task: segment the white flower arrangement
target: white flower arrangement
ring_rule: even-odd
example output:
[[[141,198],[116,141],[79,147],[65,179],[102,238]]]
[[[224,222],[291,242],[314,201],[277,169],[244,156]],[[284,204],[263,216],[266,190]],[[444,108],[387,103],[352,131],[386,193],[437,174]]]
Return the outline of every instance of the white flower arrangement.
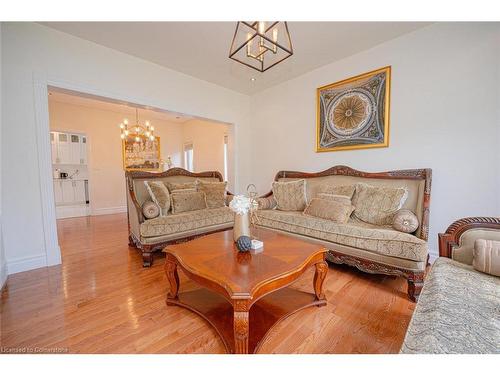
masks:
[[[230,209],[238,215],[243,215],[248,213],[253,210],[257,209],[257,203],[255,199],[250,198],[243,195],[236,195],[231,201],[229,204]]]

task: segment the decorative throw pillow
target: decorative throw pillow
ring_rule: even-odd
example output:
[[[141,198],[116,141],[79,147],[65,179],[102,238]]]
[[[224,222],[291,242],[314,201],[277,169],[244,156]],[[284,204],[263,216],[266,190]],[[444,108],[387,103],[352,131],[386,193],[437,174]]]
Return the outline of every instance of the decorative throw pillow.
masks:
[[[346,223],[354,209],[352,205],[343,203],[338,201],[322,199],[318,198],[313,198],[304,211],[304,214],[307,215],[329,220],[338,223]]]
[[[142,206],[142,210],[143,216],[147,219],[152,219],[159,216],[160,214],[160,207],[155,203],[151,201],[145,201]]]
[[[147,190],[153,202],[159,206],[160,210],[160,216],[166,216],[170,208],[170,195],[168,190],[162,181],[144,181]]]
[[[199,210],[207,208],[205,192],[188,191],[186,192],[173,192],[171,195],[171,199],[172,213],[176,214],[184,212]]]
[[[473,257],[473,267],[478,271],[492,275],[500,277],[500,241],[487,240],[483,239],[477,239],[474,244]]]
[[[272,187],[273,195],[277,203],[277,209],[284,211],[303,211],[306,206],[306,181],[303,179],[300,180],[283,182],[273,182]]]
[[[274,197],[272,196],[268,196],[270,197],[265,197],[257,198],[258,209],[263,210],[269,209],[273,209],[276,207],[277,203]]]
[[[350,196],[332,194],[324,193],[319,193],[316,198],[323,199],[332,201],[336,201],[345,204],[350,205],[352,204]]]
[[[392,227],[398,231],[406,233],[413,233],[418,229],[419,223],[417,216],[411,211],[406,209],[400,209],[395,213],[393,222]]]
[[[319,194],[322,193],[337,195],[347,196],[350,200],[353,197],[356,187],[355,185],[349,185],[333,186],[326,184],[319,186]]]
[[[392,225],[395,213],[400,209],[406,200],[408,191],[404,188],[395,188],[383,186],[378,187],[360,183],[356,185],[356,190],[352,202],[356,208],[354,214],[359,220],[376,225]]]
[[[179,191],[186,191],[184,190],[192,191],[196,191],[196,183],[197,182],[194,181],[190,182],[179,183],[169,182],[164,183],[167,187],[170,193],[176,192]]]
[[[196,187],[197,191],[205,192],[207,207],[210,208],[217,208],[225,206],[225,202],[226,190],[227,182],[209,182],[200,180],[196,180]]]

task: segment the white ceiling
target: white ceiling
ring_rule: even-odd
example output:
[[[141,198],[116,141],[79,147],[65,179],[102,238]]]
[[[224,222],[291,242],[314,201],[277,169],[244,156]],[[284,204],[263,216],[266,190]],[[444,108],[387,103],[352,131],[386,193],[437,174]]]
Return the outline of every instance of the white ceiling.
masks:
[[[294,51],[294,55],[264,73],[256,71],[228,58],[230,46],[235,30],[236,22],[47,22],[42,24],[50,27],[158,64],[163,66],[245,94],[252,94],[295,77],[322,66],[370,48],[376,45],[429,25],[422,22],[289,22],[288,24]]]
[[[98,98],[86,94],[70,92],[63,89],[49,88],[49,101],[65,103],[75,105],[123,114],[132,122],[135,120],[135,108],[138,108],[138,115],[140,122],[148,120],[154,124],[154,119],[170,122],[182,124],[195,118],[193,117],[178,113],[157,109],[144,107],[127,103],[123,103],[106,98]]]

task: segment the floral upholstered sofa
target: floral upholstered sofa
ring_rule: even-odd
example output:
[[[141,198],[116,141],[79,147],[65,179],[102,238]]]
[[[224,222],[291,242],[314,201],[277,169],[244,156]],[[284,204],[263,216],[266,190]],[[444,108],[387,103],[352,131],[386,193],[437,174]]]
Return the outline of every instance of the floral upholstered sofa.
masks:
[[[454,354],[493,353],[500,354],[500,217],[470,217],[455,221],[445,232],[439,235],[440,257],[434,263],[425,281],[423,289],[408,328],[401,350],[404,354]]]
[[[147,267],[151,266],[153,261],[153,252],[162,249],[168,244],[186,241],[202,235],[232,228],[234,221],[234,213],[227,207],[226,200],[233,195],[225,191],[222,175],[216,171],[193,173],[181,168],[173,168],[163,172],[126,171],[127,193],[127,204],[129,235],[129,246],[135,247],[141,250],[143,259],[143,265]],[[213,185],[218,186],[223,185],[222,198],[215,204],[210,204],[210,192],[204,193],[196,192],[195,183],[202,183],[209,187]],[[155,183],[165,192],[165,203],[167,207],[161,212],[161,202],[153,202],[151,190]],[[186,194],[172,194],[171,188],[176,185],[177,192],[186,192]],[[179,197],[179,212],[176,212],[175,197]]]
[[[431,169],[403,170],[378,173],[363,172],[344,166],[337,166],[318,173],[309,173],[289,171],[281,171],[276,174],[272,191],[259,199],[259,209],[257,213],[257,226],[298,236],[322,244],[329,249],[327,259],[332,262],[348,264],[366,272],[402,276],[408,280],[408,294],[411,300],[416,300],[422,287],[428,258],[428,228],[431,185]],[[409,213],[413,222],[413,228],[403,231],[394,229],[393,222],[398,211]],[[384,212],[384,201],[365,194],[370,189],[384,198],[384,194],[399,192],[396,203],[391,212]],[[280,190],[283,183],[304,181],[305,195],[303,200],[301,189],[284,194]],[[329,190],[334,199],[347,199],[347,205],[328,209],[330,203],[322,199]],[[385,215],[381,221],[372,221],[369,217],[378,212]],[[276,192],[283,196],[277,200]],[[364,193],[364,203],[360,195]],[[357,209],[365,211],[357,213]]]

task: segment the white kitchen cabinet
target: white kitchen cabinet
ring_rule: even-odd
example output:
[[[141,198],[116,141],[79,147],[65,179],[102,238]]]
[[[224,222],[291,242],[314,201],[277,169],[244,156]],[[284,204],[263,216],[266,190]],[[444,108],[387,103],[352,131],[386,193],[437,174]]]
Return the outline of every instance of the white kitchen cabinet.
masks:
[[[54,180],[54,188],[55,204],[58,205],[62,204],[63,203],[62,186],[61,181],[57,180]]]
[[[74,194],[75,202],[80,203],[78,204],[84,203],[86,202],[85,189],[85,181],[83,180],[75,180],[77,181],[73,181],[74,187]]]
[[[87,165],[87,138],[85,135],[81,134],[58,132],[51,132],[50,135],[51,142],[52,162],[54,164],[83,165]]]
[[[69,141],[70,135],[66,133],[57,133],[57,160],[56,158],[57,163],[62,164],[71,164],[71,158],[70,143]]]
[[[77,134],[70,134],[70,157],[69,164],[81,164],[80,147],[80,142],[81,136]]]
[[[70,204],[75,202],[76,201],[75,196],[75,191],[74,187],[73,182],[72,180],[61,180],[62,192],[62,203],[65,204]]]
[[[80,137],[80,164],[82,164],[86,165],[87,163],[87,137],[83,135],[83,136]]]

